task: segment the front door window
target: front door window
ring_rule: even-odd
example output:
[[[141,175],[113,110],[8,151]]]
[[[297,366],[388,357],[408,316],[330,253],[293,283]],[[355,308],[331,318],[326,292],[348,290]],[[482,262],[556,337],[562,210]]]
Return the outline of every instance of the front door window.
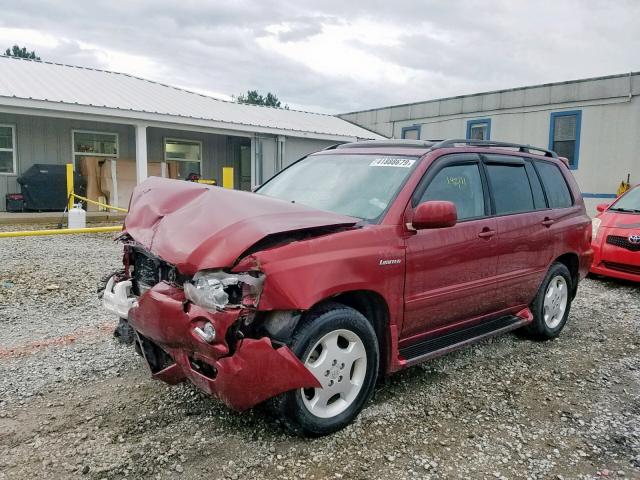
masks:
[[[462,220],[484,216],[485,212],[485,208],[482,183],[478,164],[463,164],[446,167],[439,171],[430,183],[422,197],[420,203],[433,200],[443,200],[450,201],[456,205],[458,216],[458,220]]]

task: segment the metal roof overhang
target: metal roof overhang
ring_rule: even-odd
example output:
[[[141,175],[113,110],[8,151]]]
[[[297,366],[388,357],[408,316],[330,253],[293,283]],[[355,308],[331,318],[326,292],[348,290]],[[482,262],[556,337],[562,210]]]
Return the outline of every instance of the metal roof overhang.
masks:
[[[173,115],[77,104],[0,96],[0,111],[8,113],[73,119],[132,125],[143,124],[149,127],[166,128],[236,136],[251,137],[255,134],[278,135],[334,141],[357,141],[360,137],[286,129],[282,129],[228,122]]]

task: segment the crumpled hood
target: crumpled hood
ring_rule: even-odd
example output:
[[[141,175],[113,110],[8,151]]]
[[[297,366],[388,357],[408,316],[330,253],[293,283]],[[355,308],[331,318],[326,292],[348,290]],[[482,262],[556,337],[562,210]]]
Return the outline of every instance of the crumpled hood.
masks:
[[[133,193],[128,214],[125,220],[125,231],[137,242],[157,256],[174,265],[184,274],[191,275],[202,269],[231,267],[244,251],[269,235],[327,227],[348,227],[356,224],[359,219],[319,210],[253,193],[232,190],[190,182],[151,177],[136,187]]]

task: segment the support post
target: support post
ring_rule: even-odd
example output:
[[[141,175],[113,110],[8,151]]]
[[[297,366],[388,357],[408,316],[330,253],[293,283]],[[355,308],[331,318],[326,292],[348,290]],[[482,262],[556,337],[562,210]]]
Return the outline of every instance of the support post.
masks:
[[[139,184],[147,178],[147,134],[146,136],[147,128],[146,124],[136,124],[135,127],[136,151],[136,183]]]
[[[250,183],[252,192],[257,185],[257,180],[256,157],[256,145],[257,141],[256,141],[255,134],[251,139],[250,149],[251,161],[251,178]]]
[[[67,194],[67,211],[69,211],[73,208],[74,196],[73,198],[74,188],[74,171],[72,162],[71,163],[66,164],[66,172]]]
[[[285,160],[285,147],[286,137],[280,134],[277,138],[277,142],[276,165],[276,173],[282,170],[284,166]]]
[[[230,189],[234,189],[234,168],[232,167],[223,167],[223,182],[222,187]]]
[[[110,162],[111,178],[112,182],[111,197],[108,202],[110,204],[116,207],[120,206],[119,205],[118,198],[117,171],[117,163],[116,159],[111,159]]]

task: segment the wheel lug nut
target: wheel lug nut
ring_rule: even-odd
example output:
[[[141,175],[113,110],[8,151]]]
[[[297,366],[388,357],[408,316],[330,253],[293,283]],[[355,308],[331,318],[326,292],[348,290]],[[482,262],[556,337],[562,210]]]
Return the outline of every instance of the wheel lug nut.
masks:
[[[331,371],[327,370],[326,369],[325,376],[329,376],[330,372]]]
[[[346,364],[342,363],[341,362],[340,369],[344,369],[345,365]]]
[[[333,387],[334,382],[332,379],[329,383],[330,388],[332,385]]]
[[[337,360],[335,358],[332,363],[333,367],[334,366],[337,364]]]
[[[338,378],[338,382],[341,382],[343,378],[343,376],[339,376]]]

